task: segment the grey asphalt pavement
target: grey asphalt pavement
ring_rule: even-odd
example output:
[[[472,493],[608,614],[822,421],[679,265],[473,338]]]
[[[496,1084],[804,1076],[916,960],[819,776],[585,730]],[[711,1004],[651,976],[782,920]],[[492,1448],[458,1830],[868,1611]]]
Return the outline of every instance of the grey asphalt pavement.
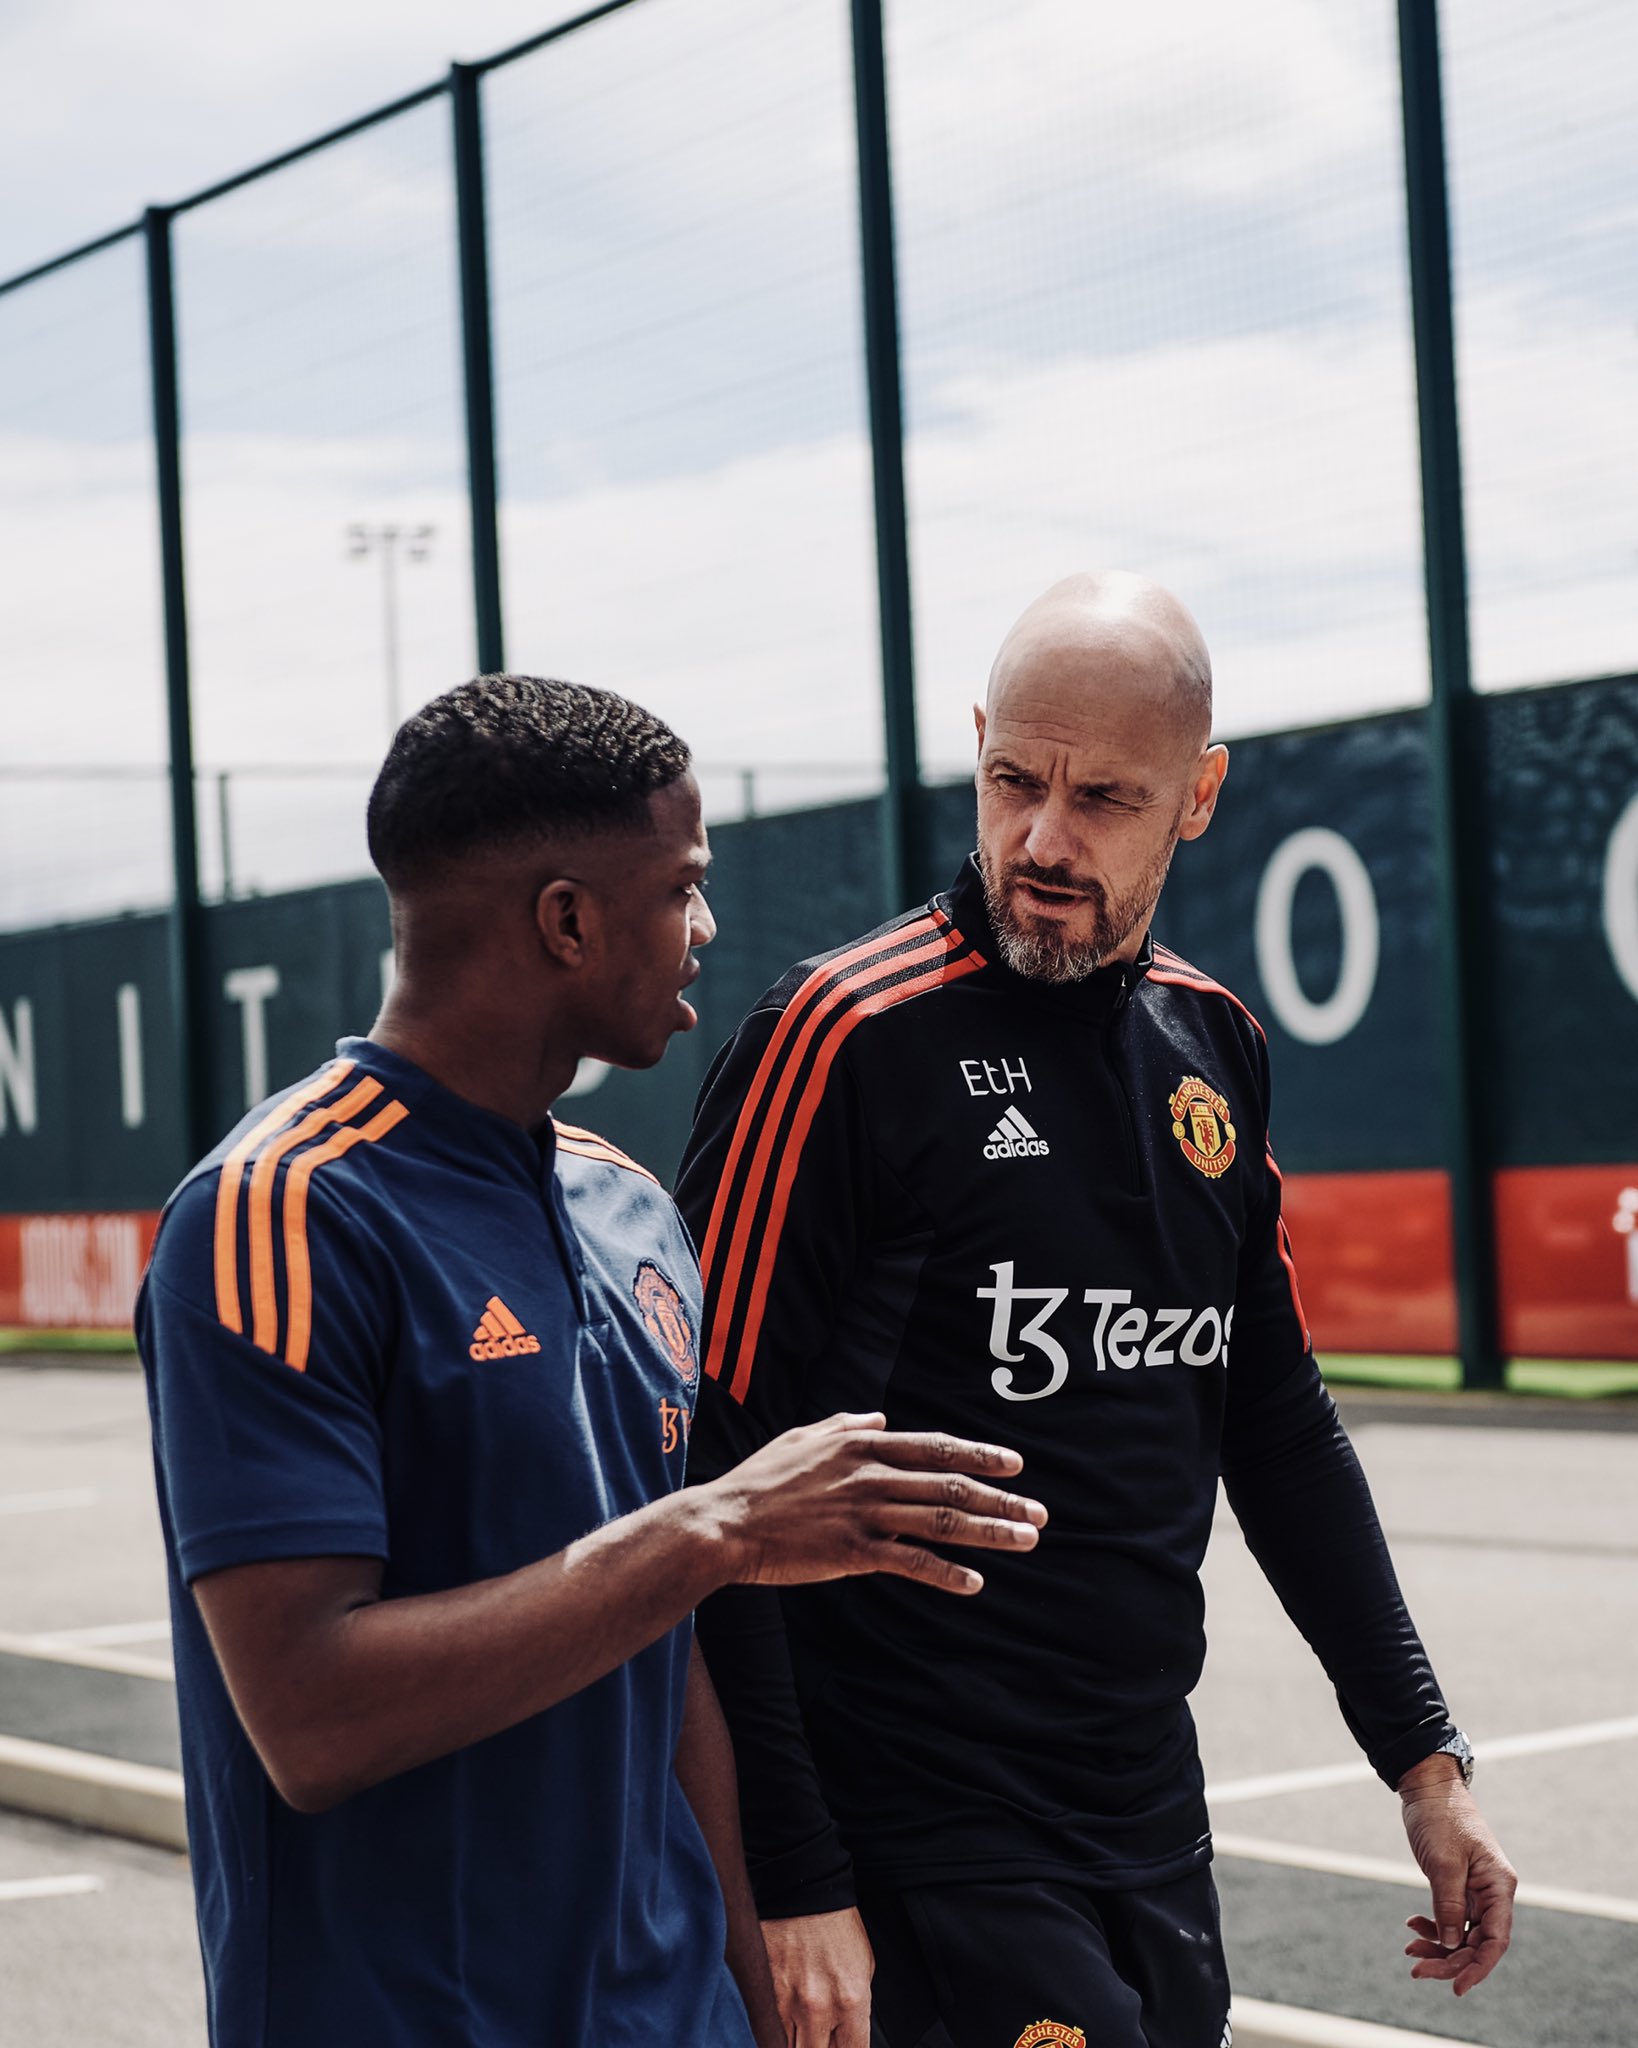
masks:
[[[187,1860],[178,1854],[0,1811],[0,2042],[7,2048],[204,2048],[204,2000]],[[43,1896],[13,1895],[18,1887],[75,1878],[94,1880],[100,1888]]]
[[[1226,1938],[1240,1994],[1499,2048],[1638,2048],[1638,1442],[1630,1409],[1568,1411],[1515,1404],[1465,1409],[1398,1398],[1344,1402],[1412,1606],[1452,1704],[1480,1747],[1480,1800],[1527,1884],[1584,1894],[1576,1911],[1522,1910],[1517,1946],[1497,1977],[1459,2004],[1444,1987],[1409,1981],[1402,1922],[1422,1905],[1417,1890],[1331,1867],[1362,1857],[1385,1876],[1407,1865],[1395,1799],[1358,1768],[1328,1685],[1222,1512],[1206,1572],[1210,1657],[1195,1703],[1218,1837],[1240,1848],[1217,1859]],[[164,1582],[140,1378],[134,1373],[0,1363],[0,1731],[150,1762],[174,1761]],[[202,2008],[186,1861],[170,1854],[0,1813],[0,2042],[7,2048],[200,2048]],[[40,1884],[65,1877],[99,1881],[42,1896]]]

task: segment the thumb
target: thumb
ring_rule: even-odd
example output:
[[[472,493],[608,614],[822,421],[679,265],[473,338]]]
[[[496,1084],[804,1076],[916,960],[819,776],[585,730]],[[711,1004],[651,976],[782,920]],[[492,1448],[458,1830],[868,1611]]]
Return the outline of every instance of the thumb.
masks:
[[[1467,1923],[1467,1901],[1465,1885],[1466,1869],[1442,1867],[1429,1873],[1432,1898],[1432,1916],[1438,1928],[1439,1940],[1446,1948],[1455,1949],[1461,1946]]]

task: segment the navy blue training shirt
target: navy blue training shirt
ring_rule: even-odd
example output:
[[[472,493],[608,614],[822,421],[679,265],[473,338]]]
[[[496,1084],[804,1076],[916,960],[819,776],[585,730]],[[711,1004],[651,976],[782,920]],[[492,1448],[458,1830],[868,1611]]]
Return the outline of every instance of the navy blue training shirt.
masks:
[[[664,2039],[669,2048],[748,2048],[750,2027],[723,1961],[724,1909],[706,1847],[673,1773],[692,1635],[686,1622],[592,1686],[512,1729],[305,1817],[279,1799],[237,1719],[189,1588],[200,1574],[253,1561],[328,1554],[382,1558],[384,1598],[431,1593],[514,1571],[680,1486],[698,1376],[699,1291],[693,1252],[670,1199],[649,1175],[595,1136],[559,1124],[540,1137],[451,1093],[406,1059],[352,1038],[334,1063],[252,1113],[185,1181],[170,1202],[137,1306],[171,1585],[188,1822],[215,2048],[516,2047]]]

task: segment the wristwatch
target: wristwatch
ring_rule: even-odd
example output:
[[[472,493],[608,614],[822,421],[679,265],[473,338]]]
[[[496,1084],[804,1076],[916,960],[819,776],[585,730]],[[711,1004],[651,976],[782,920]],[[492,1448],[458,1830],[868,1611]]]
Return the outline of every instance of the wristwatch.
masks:
[[[1432,1754],[1447,1754],[1455,1758],[1461,1771],[1464,1784],[1470,1787],[1474,1778],[1475,1762],[1474,1751],[1465,1733],[1458,1728],[1440,1744]]]

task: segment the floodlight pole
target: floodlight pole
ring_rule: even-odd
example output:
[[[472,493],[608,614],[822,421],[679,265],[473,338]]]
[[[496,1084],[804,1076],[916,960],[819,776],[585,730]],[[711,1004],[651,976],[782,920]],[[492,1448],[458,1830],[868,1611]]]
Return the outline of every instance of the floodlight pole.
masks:
[[[347,529],[350,556],[360,559],[379,553],[382,566],[383,634],[388,743],[395,735],[402,718],[397,567],[397,550],[402,541],[408,560],[425,561],[437,529],[430,524],[408,529],[391,522],[378,524],[352,522]]]
[[[1417,385],[1431,693],[1427,726],[1439,922],[1438,1013],[1446,1158],[1451,1186],[1452,1238],[1462,1378],[1465,1387],[1497,1387],[1504,1383],[1498,1307],[1493,1178],[1491,1059],[1486,991],[1492,954],[1488,812],[1482,724],[1472,685],[1437,0],[1398,0],[1410,279]]]
[[[183,535],[180,422],[170,209],[153,207],[144,216],[153,417],[162,586],[173,878],[168,947],[176,1085],[184,1143],[190,1161],[208,1151],[216,1136],[210,1088],[208,1018],[199,873]]]
[[[881,0],[851,0],[861,239],[865,356],[872,449],[876,553],[884,717],[886,787],[883,805],[883,881],[888,915],[902,911],[929,886],[922,829],[904,471],[901,372],[886,73]]]
[[[481,66],[453,63],[448,80],[452,107],[465,408],[470,497],[477,660],[480,673],[504,670],[503,629],[498,532],[493,355],[482,136]]]

